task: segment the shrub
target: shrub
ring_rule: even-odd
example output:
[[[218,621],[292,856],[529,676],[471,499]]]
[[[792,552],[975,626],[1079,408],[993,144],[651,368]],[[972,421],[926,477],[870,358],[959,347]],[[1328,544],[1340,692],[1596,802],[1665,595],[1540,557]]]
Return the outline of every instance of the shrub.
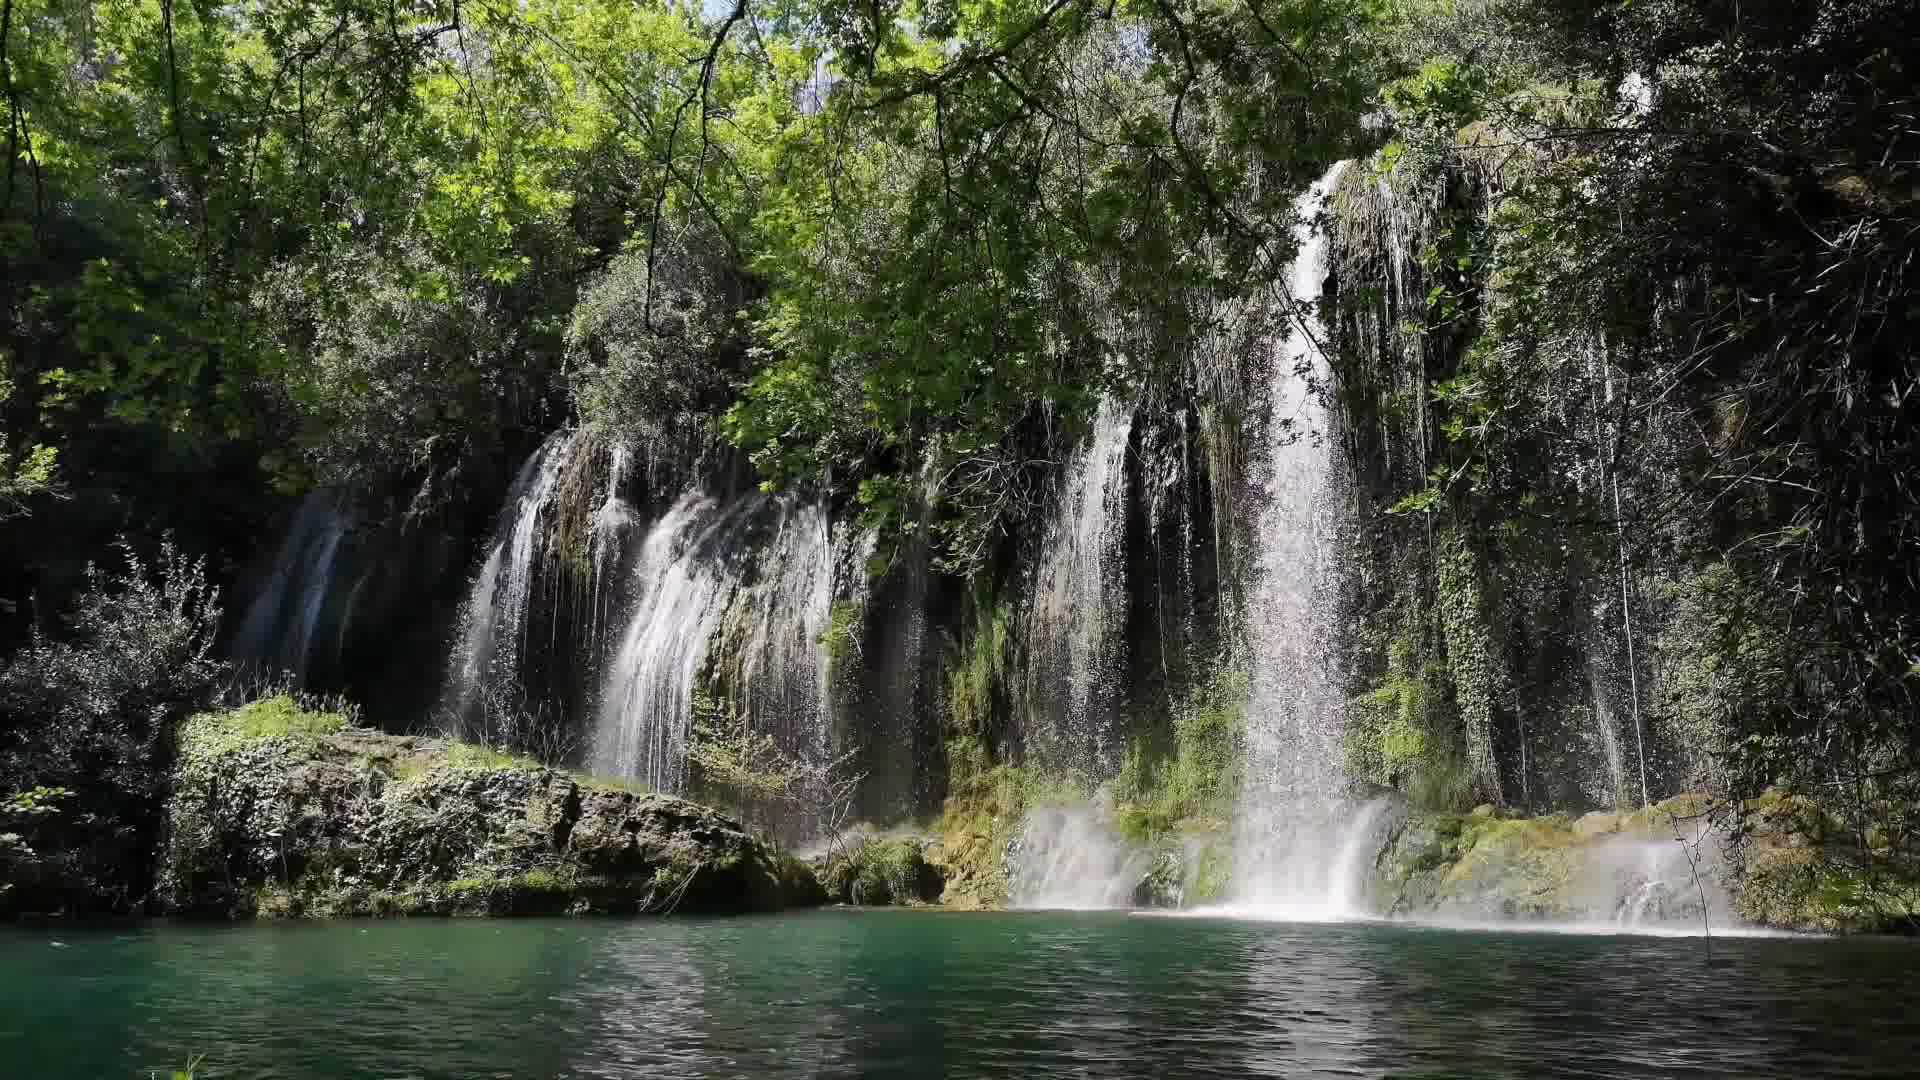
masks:
[[[204,561],[189,559],[167,542],[150,567],[123,544],[124,571],[112,574],[91,566],[66,636],[57,639],[40,632],[0,667],[0,792],[58,786],[74,792],[58,814],[37,815],[20,834],[23,843],[40,852],[29,880],[17,880],[2,902],[14,908],[124,910],[135,906],[146,892],[177,721],[211,704],[225,667],[212,653],[219,616],[217,590],[206,581]]]
[[[602,277],[583,293],[567,332],[567,344],[575,390],[583,417],[594,426],[635,436],[649,445],[669,445],[704,427],[708,416],[727,401],[729,376],[746,357],[745,323],[738,315],[746,303],[746,282],[698,251],[699,241],[675,243],[675,251],[659,254],[651,267],[647,252],[631,251],[615,259]]]

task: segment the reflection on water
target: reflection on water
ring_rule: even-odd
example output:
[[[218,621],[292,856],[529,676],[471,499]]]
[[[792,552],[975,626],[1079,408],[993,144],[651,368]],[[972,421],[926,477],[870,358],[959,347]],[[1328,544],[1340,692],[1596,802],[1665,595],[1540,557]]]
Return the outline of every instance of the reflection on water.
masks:
[[[1307,945],[1298,935],[1249,934],[1247,973],[1249,997],[1245,1027],[1251,1033],[1244,1048],[1246,1072],[1253,1075],[1287,1077],[1371,1074],[1381,1057],[1379,1042],[1383,1021],[1383,990],[1373,966],[1356,960],[1349,936],[1365,934],[1362,927],[1336,927],[1314,934]]]
[[[576,1048],[570,1055],[573,1074],[584,1077],[678,1077],[702,1075],[713,1062],[706,1048],[718,1033],[710,1030],[704,966],[685,940],[639,938],[582,934],[598,938],[585,971],[570,989],[552,998]]]
[[[1710,961],[1699,939],[1462,931],[1382,923],[1298,925],[1099,913],[830,912],[733,920],[348,923],[305,927],[152,927],[134,931],[0,931],[0,1059],[10,1077],[135,1077],[206,1054],[205,1078],[704,1077],[1213,1077],[1269,1076],[1478,1077],[1909,1076],[1920,1039],[1910,985],[1920,946],[1902,941],[1716,939]]]

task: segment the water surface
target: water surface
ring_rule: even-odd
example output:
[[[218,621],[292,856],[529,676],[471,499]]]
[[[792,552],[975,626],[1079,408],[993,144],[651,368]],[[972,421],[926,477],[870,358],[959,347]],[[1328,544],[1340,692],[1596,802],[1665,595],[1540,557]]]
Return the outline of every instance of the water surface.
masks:
[[[203,1078],[636,1077],[1310,1077],[1912,1077],[1920,1067],[1920,947],[1905,941],[1743,939],[1714,941],[1710,963],[1699,939],[1499,933],[1373,924],[1300,925],[1079,913],[976,914],[843,910],[724,921],[412,921],[206,927],[165,924],[130,930],[27,929],[0,931],[0,1074],[27,1078],[136,1077],[204,1053]]]

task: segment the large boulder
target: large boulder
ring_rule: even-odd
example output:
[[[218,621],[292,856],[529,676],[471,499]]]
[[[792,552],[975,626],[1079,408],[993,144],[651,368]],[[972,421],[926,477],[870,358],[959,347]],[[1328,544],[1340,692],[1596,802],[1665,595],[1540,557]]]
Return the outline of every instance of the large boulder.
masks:
[[[160,870],[160,900],[165,910],[246,917],[430,914],[746,912],[820,903],[825,898],[810,869],[755,837],[733,818],[688,801],[559,772],[532,762],[441,739],[393,736],[345,727],[337,718],[284,707],[264,713],[256,707],[196,717],[184,724]]]

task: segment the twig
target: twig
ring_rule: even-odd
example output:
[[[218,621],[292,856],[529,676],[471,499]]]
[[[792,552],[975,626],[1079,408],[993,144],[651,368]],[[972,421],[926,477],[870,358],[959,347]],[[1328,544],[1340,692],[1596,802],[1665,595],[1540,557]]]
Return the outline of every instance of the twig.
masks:
[[[1680,830],[1678,818],[1669,814],[1670,823],[1674,829],[1675,839],[1681,846],[1684,853],[1688,860],[1692,877],[1700,902],[1706,958],[1710,965],[1712,961],[1712,944],[1709,903],[1700,874],[1697,849],[1700,839],[1690,844]]]

